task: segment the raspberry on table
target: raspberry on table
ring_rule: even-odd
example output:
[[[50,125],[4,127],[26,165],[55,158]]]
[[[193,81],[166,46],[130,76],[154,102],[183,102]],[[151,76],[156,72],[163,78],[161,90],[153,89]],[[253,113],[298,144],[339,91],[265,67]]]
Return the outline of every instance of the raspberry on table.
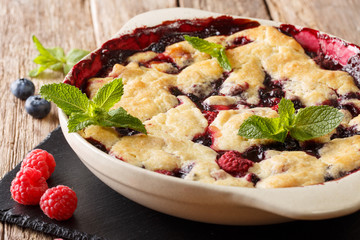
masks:
[[[77,202],[78,200],[76,194],[72,189],[64,185],[60,185],[55,187],[48,189],[43,195],[40,200],[40,207],[42,210],[49,218],[58,220],[58,221],[70,219],[73,214],[77,206]]]
[[[21,165],[21,169],[28,167],[36,169],[40,171],[45,179],[48,179],[54,171],[56,164],[53,155],[44,150],[40,149],[34,149],[33,151],[29,152],[23,161]]]
[[[17,202],[21,204],[28,205],[35,205],[39,204],[40,199],[44,192],[48,189],[48,185],[45,178],[44,178],[39,170],[33,168],[29,168],[25,167],[18,172],[16,176],[13,180],[11,184],[10,191],[13,199]]]
[[[219,158],[217,162],[220,168],[232,175],[241,177],[245,175],[250,167],[254,165],[252,161],[242,157],[241,153],[240,153],[236,151],[228,151]]]

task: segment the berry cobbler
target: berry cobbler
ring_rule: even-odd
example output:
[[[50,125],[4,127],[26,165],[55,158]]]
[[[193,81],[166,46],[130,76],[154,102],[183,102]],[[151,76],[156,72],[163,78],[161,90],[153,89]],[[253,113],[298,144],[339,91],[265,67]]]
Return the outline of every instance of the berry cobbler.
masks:
[[[121,99],[113,108],[123,107],[130,114],[140,119],[146,127],[147,135],[125,128],[108,128],[92,125],[78,132],[90,143],[118,159],[133,165],[163,174],[187,180],[222,185],[256,188],[277,188],[313,185],[340,178],[358,170],[360,166],[360,99],[359,48],[311,29],[298,29],[290,24],[278,27],[264,26],[255,21],[222,16],[208,19],[170,21],[152,28],[140,28],[129,34],[105,43],[98,52],[93,53],[91,71],[85,60],[80,64],[89,71],[80,75],[75,67],[72,78],[64,81],[82,89],[91,99],[102,86],[116,78],[123,78],[124,93]],[[237,134],[241,124],[252,115],[270,118],[279,117],[278,105],[282,97],[291,100],[297,110],[310,106],[329,105],[343,113],[344,117],[340,125],[329,134],[306,141],[299,141],[288,135],[283,143],[267,139],[248,139]],[[194,48],[183,38],[184,34],[201,38],[225,47],[227,57],[232,67],[231,71],[224,70],[216,59]]]

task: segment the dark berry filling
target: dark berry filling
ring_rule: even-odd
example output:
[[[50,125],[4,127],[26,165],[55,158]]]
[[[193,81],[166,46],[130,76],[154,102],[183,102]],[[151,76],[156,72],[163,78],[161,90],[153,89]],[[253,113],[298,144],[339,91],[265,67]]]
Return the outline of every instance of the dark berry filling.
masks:
[[[354,78],[356,86],[360,88],[360,54],[358,53],[350,57],[345,66],[343,66],[342,70],[347,72]],[[355,46],[357,50],[358,49],[359,51],[359,47]]]
[[[204,109],[208,111],[214,112],[218,113],[218,111],[225,110],[236,109],[237,107],[238,106],[234,104],[232,105],[204,105]]]
[[[325,179],[325,182],[339,179],[347,176],[353,173],[360,171],[360,168],[356,168],[356,169],[349,171],[345,171],[339,172],[339,177],[335,179],[334,177],[330,175],[326,175],[324,181]]]
[[[271,144],[255,146],[249,148],[244,152],[242,153],[242,157],[243,157],[250,160],[254,162],[259,162],[265,159],[265,153],[267,150],[288,151],[303,151],[310,155],[314,156],[318,158],[320,157],[318,151],[323,145],[324,144],[313,141],[309,141],[303,142],[300,146],[300,143],[296,140],[290,137],[287,137],[284,143],[278,142],[271,143]]]
[[[116,127],[115,129],[119,135],[121,137],[126,136],[130,136],[141,133],[137,131],[129,128],[124,128]]]
[[[85,139],[94,146],[100,150],[106,153],[108,153],[108,151],[105,146],[106,145],[104,145],[100,142],[90,137],[90,138]]]
[[[280,102],[281,98],[282,98],[286,95],[285,94],[282,89],[282,85],[280,81],[278,80],[273,80],[271,76],[267,73],[265,71],[265,77],[263,82],[264,88],[260,88],[259,91],[260,103],[259,105],[263,107],[272,107]]]
[[[236,37],[233,41],[228,47],[227,45],[227,49],[235,48],[236,47],[245,45],[249,43],[253,42],[253,41],[249,39],[245,36],[240,36],[242,37]]]
[[[253,183],[255,186],[260,180],[260,179],[256,174],[252,173],[251,173],[247,175],[246,180]]]
[[[197,135],[192,139],[193,142],[201,144],[205,146],[209,147],[211,146],[213,141],[211,133],[207,130],[206,129],[205,133]]]
[[[354,117],[355,117],[359,115],[360,114],[360,110],[357,106],[352,103],[345,103],[347,104],[343,104],[339,106],[340,109],[344,109],[350,112],[353,118]]]
[[[254,162],[258,162],[262,161],[265,157],[265,153],[266,149],[264,146],[260,145],[261,146],[255,146],[251,147],[244,152],[242,154],[243,157],[250,160]]]
[[[229,90],[229,93],[228,94],[232,96],[239,96],[245,91],[249,88],[249,85],[246,81],[245,84],[241,85],[237,85],[233,87],[232,86]]]
[[[359,115],[360,113],[360,108],[358,108],[355,104],[350,102],[348,103],[340,103],[345,99],[359,99],[359,95],[356,93],[349,93],[349,94],[342,96],[340,96],[340,98],[336,100],[336,99],[327,100],[322,103],[322,105],[327,105],[331,106],[335,108],[347,110],[352,116],[353,117],[355,117]]]
[[[144,66],[148,68],[151,68],[151,64],[162,63],[168,63],[172,65],[172,68],[166,73],[173,74],[178,74],[180,71],[181,70],[173,60],[172,58],[163,54],[158,54],[156,57],[147,62],[141,63],[139,64],[142,66]]]
[[[173,171],[175,177],[184,178],[185,178],[186,175],[191,171],[194,166],[194,163],[193,163],[186,165],[181,168],[177,169]]]
[[[353,127],[349,127],[347,128],[342,125],[341,125],[336,128],[336,132],[331,136],[331,139],[340,138],[345,138],[350,137],[356,135],[360,135],[360,132]]]
[[[222,77],[212,82],[211,85],[212,90],[210,94],[205,95],[201,92],[201,88],[195,85],[192,87],[195,89],[194,93],[183,93],[180,89],[176,87],[172,87],[169,89],[170,93],[176,96],[184,95],[190,98],[191,101],[202,111],[209,110],[209,106],[203,103],[204,100],[210,96],[219,95],[219,91],[222,84],[226,79],[228,76],[227,72],[226,74],[225,72]],[[196,88],[197,89],[199,90],[197,92]]]

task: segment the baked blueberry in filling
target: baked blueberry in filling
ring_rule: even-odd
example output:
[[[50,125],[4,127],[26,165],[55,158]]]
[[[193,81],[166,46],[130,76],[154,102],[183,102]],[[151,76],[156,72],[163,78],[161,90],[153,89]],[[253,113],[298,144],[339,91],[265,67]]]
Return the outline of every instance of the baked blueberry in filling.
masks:
[[[263,83],[265,87],[266,88],[260,88],[259,90],[260,102],[260,106],[267,107],[271,107],[279,103],[281,98],[282,98],[286,95],[285,94],[282,89],[281,82],[278,80],[273,80],[271,76],[266,72],[265,73],[265,78]]]
[[[232,43],[228,46],[226,47],[229,49],[236,47],[245,45],[249,43],[253,42],[253,41],[249,39],[245,36],[240,36],[242,37],[238,37],[234,39]]]
[[[92,138],[87,138],[86,140],[94,146],[100,150],[104,152],[108,153],[108,151],[105,146],[105,145],[101,143],[102,142],[96,140]]]
[[[331,139],[341,138],[345,138],[350,137],[356,135],[360,135],[360,131],[359,131],[354,127],[345,127],[341,125],[336,128],[336,132],[331,136]]]
[[[192,140],[193,142],[201,144],[205,146],[210,147],[212,145],[212,141],[211,132],[210,134],[208,130],[204,133],[199,135],[196,135]]]
[[[121,137],[124,136],[131,136],[137,134],[141,133],[137,131],[129,128],[124,128],[116,127],[115,129],[117,132]]]

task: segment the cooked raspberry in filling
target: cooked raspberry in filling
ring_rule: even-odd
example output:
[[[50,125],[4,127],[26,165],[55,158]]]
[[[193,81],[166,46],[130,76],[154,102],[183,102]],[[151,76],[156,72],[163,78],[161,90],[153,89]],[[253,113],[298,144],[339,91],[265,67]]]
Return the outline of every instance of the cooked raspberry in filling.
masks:
[[[224,185],[247,187],[268,188],[306,186],[340,178],[360,168],[360,98],[359,85],[360,73],[359,54],[351,55],[350,45],[334,38],[327,37],[311,29],[299,30],[289,24],[278,27],[259,26],[256,22],[231,21],[234,27],[229,27],[229,18],[200,22],[181,22],[172,34],[163,34],[176,26],[164,25],[142,35],[136,32],[135,49],[104,51],[102,55],[103,67],[87,81],[84,90],[91,99],[100,87],[115,78],[122,77],[124,85],[124,95],[116,107],[122,107],[142,121],[148,132],[148,136],[126,128],[106,128],[91,126],[79,133],[96,147],[125,162],[163,174],[195,181]],[[247,139],[236,134],[240,126],[247,118],[253,115],[271,118],[278,117],[278,104],[282,98],[291,99],[296,109],[317,105],[330,105],[342,112],[345,116],[339,127],[327,135],[303,142],[287,137],[284,143],[266,139]],[[231,72],[222,69],[216,59],[195,49],[183,39],[183,34],[196,35],[226,47],[226,54],[232,66]],[[340,56],[331,46],[339,47],[347,53]],[[111,48],[111,42],[104,45]]]

